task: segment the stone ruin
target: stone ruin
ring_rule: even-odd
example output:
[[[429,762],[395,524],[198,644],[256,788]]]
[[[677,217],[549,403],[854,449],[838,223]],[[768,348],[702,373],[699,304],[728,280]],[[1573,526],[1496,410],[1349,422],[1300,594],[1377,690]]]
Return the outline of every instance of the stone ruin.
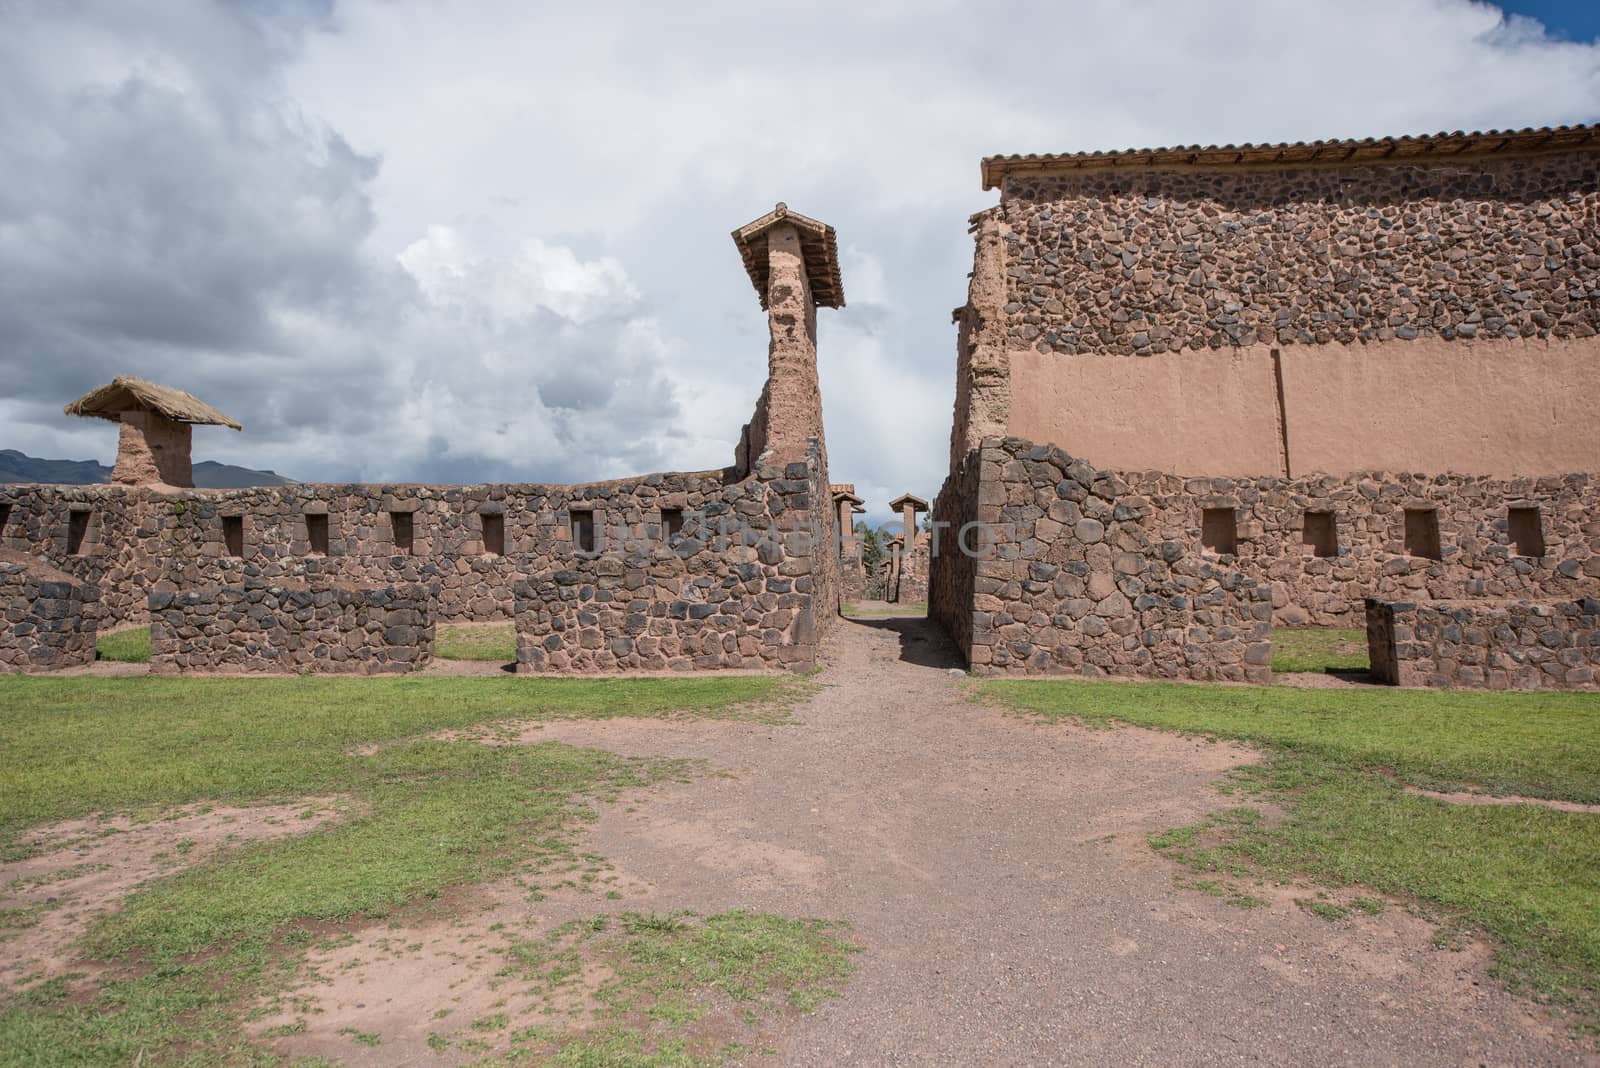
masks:
[[[114,485],[0,487],[0,546],[55,567],[98,595],[80,615],[106,625],[147,618],[150,591],[252,590],[262,583],[373,589],[426,584],[435,621],[514,619],[522,672],[591,672],[809,666],[842,598],[877,592],[906,604],[923,598],[975,671],[1266,681],[1272,625],[1361,625],[1370,597],[1423,614],[1382,625],[1413,629],[1393,657],[1435,664],[1383,673],[1469,685],[1526,684],[1507,648],[1468,654],[1453,636],[1422,652],[1432,613],[1514,601],[1539,621],[1569,617],[1600,590],[1600,436],[1585,432],[1600,384],[1600,129],[1580,127],[1411,138],[986,158],[981,174],[1000,202],[971,218],[976,251],[967,304],[957,310],[956,394],[948,475],[932,506],[909,494],[894,502],[905,522],[878,574],[868,574],[852,522],[862,503],[851,485],[829,483],[816,360],[816,308],[844,305],[833,229],[779,206],[732,235],[769,323],[768,379],[728,468],[578,485],[302,485],[233,491],[188,488],[191,426],[238,424],[183,392],[122,378],[68,406],[70,413],[117,420],[123,433]],[[1542,685],[1585,685],[1577,638],[1552,658],[1527,652]],[[1507,619],[1493,634],[1556,633]]]
[[[0,546],[52,567],[99,596],[82,616],[92,657],[92,626],[154,621],[156,670],[402,670],[427,663],[435,622],[513,620],[518,628],[518,670],[560,672],[809,667],[838,610],[842,578],[837,513],[828,475],[817,368],[816,311],[845,304],[834,230],[782,205],[733,233],[734,242],[769,320],[768,378],[729,468],[574,485],[301,484],[234,490],[192,489],[189,447],[192,424],[240,425],[187,393],[124,377],[68,406],[68,413],[116,420],[122,433],[113,484],[104,486],[0,485]],[[406,622],[358,621],[347,612],[374,597],[403,597]],[[414,604],[418,587],[429,590],[426,613]],[[6,603],[40,600],[24,590]]]
[[[941,550],[932,561],[930,609],[979,672],[1265,679],[1270,624],[1361,625],[1369,596],[1403,603],[1521,598],[1562,613],[1600,587],[1600,436],[1586,432],[1600,384],[1600,129],[1580,127],[1377,140],[986,158],[983,186],[1000,190],[1000,203],[972,217],[976,256],[967,305],[957,310],[957,379],[949,474],[932,510]],[[955,535],[983,532],[990,544],[978,554],[947,550]],[[1457,685],[1487,685],[1474,672],[1447,670]]]
[[[87,664],[95,659],[97,588],[52,567],[35,557],[0,549],[0,605],[4,606],[0,622],[0,673],[53,670]]]
[[[1392,602],[1369,598],[1366,602],[1368,644],[1372,675],[1390,685],[1444,688],[1485,688],[1495,690],[1600,689],[1600,599],[1588,597],[1570,601],[1546,602],[1479,600],[1444,600],[1428,602]]]

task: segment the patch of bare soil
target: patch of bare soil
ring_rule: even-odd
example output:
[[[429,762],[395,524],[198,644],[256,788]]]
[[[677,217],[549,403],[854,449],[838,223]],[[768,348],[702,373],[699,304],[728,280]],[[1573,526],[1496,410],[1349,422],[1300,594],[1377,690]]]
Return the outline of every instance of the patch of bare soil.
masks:
[[[1441,792],[1406,786],[1405,792],[1453,804],[1477,806],[1506,805],[1530,805],[1565,812],[1600,814],[1600,804],[1585,803],[1527,797],[1516,795],[1495,795],[1467,792]]]
[[[147,880],[209,860],[219,853],[244,843],[307,833],[346,816],[348,803],[338,798],[310,798],[291,804],[244,807],[188,806],[152,820],[139,821],[123,816],[70,820],[34,829],[22,841],[40,852],[23,860],[0,865],[0,910],[25,910],[27,925],[0,930],[0,984],[9,985],[28,975],[45,978],[73,970],[86,970],[74,958],[72,947],[96,918],[110,911]]]
[[[1340,670],[1317,672],[1274,672],[1273,684],[1300,688],[1335,689],[1361,688],[1379,685],[1369,672],[1359,670]]]

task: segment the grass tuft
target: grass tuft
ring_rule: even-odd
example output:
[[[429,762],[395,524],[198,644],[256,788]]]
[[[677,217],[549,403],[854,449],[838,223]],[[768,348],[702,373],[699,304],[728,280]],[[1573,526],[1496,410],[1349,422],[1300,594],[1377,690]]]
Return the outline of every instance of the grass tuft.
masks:
[[[125,629],[98,635],[96,642],[96,659],[108,661],[141,664],[148,663],[151,656],[151,634],[148,626]]]
[[[514,623],[498,624],[441,624],[436,627],[435,656],[442,659],[508,663],[516,661],[516,637]]]
[[[1272,634],[1272,671],[1277,672],[1367,671],[1370,667],[1366,633],[1361,629],[1325,628],[1275,628]]]

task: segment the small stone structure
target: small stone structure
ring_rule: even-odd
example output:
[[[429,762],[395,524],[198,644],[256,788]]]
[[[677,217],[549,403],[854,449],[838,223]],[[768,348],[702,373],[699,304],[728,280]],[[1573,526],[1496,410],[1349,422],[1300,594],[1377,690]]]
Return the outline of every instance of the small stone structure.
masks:
[[[894,602],[908,603],[925,602],[928,596],[928,578],[930,571],[930,539],[927,534],[918,530],[916,514],[929,511],[928,502],[907,492],[889,504],[891,508],[901,513],[903,525],[902,533],[897,536],[900,549],[892,583],[885,591],[885,599]]]
[[[833,500],[838,510],[839,552],[841,575],[841,598],[850,602],[862,600],[866,596],[867,578],[864,563],[862,540],[854,531],[854,515],[864,513],[864,500],[854,493],[854,483],[835,484],[831,487]]]
[[[0,672],[52,670],[91,663],[95,659],[97,588],[23,554],[0,550],[0,653]]]
[[[1194,543],[1159,539],[1153,531],[1147,506],[1114,473],[1098,470],[1056,448],[1009,438],[984,440],[965,476],[966,483],[941,495],[935,509],[935,527],[942,539],[929,614],[945,626],[976,673],[1071,673],[1094,677],[1110,675],[1266,683],[1271,679],[1271,594],[1270,587],[1204,556]]]
[[[407,672],[427,666],[434,652],[433,590],[420,583],[361,588],[332,585],[247,584],[180,591],[155,591],[149,595],[151,630],[151,671],[156,674],[207,673],[344,673],[365,675]]]
[[[128,376],[121,376],[64,407],[65,414],[106,419],[120,425],[119,447],[111,482],[126,485],[149,485],[192,487],[192,425],[222,425],[241,431],[240,424],[187,392]]]
[[[1380,682],[1404,686],[1505,690],[1600,689],[1600,598],[1587,597],[1575,600],[1552,602],[1474,600],[1470,601],[1398,602],[1368,599],[1365,603],[1371,672]]]

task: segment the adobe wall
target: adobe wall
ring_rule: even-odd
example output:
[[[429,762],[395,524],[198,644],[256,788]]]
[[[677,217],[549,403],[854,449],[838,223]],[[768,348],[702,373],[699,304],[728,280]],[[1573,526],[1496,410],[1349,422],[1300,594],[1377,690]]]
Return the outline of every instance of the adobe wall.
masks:
[[[1600,689],[1600,599],[1588,598],[1553,603],[1474,601],[1444,601],[1422,604],[1369,599],[1365,606],[1372,675],[1392,685],[1444,688],[1475,688],[1499,690]]]
[[[122,413],[119,425],[119,447],[111,478],[112,482],[125,485],[143,485],[158,483],[178,487],[192,487],[192,425],[165,418],[158,412],[131,410]]]
[[[929,614],[946,628],[978,675],[1057,673],[1254,682],[1271,681],[1271,590],[1266,584],[1206,557],[1189,540],[1163,540],[1149,504],[1113,473],[1097,470],[1055,448],[1014,438],[990,439],[972,453],[935,504],[935,520],[961,525],[939,529]]]
[[[977,249],[968,306],[961,310],[952,466],[985,435],[1008,434],[1056,442],[1100,465],[1232,475],[1395,468],[1505,475],[1600,469],[1600,439],[1563,432],[1600,384],[1600,160],[1595,153],[1569,152],[1429,164],[1226,168],[1087,169],[1063,175],[1007,176],[999,205],[973,218]]]
[[[21,672],[57,669],[91,663],[95,658],[97,588],[22,554],[0,550],[0,672]]]
[[[251,581],[241,585],[153,592],[148,599],[151,622],[151,672],[157,674],[210,673],[336,673],[368,675],[416,671],[430,663],[434,649],[433,591],[425,584],[405,583],[369,588],[325,584],[303,585]]]

